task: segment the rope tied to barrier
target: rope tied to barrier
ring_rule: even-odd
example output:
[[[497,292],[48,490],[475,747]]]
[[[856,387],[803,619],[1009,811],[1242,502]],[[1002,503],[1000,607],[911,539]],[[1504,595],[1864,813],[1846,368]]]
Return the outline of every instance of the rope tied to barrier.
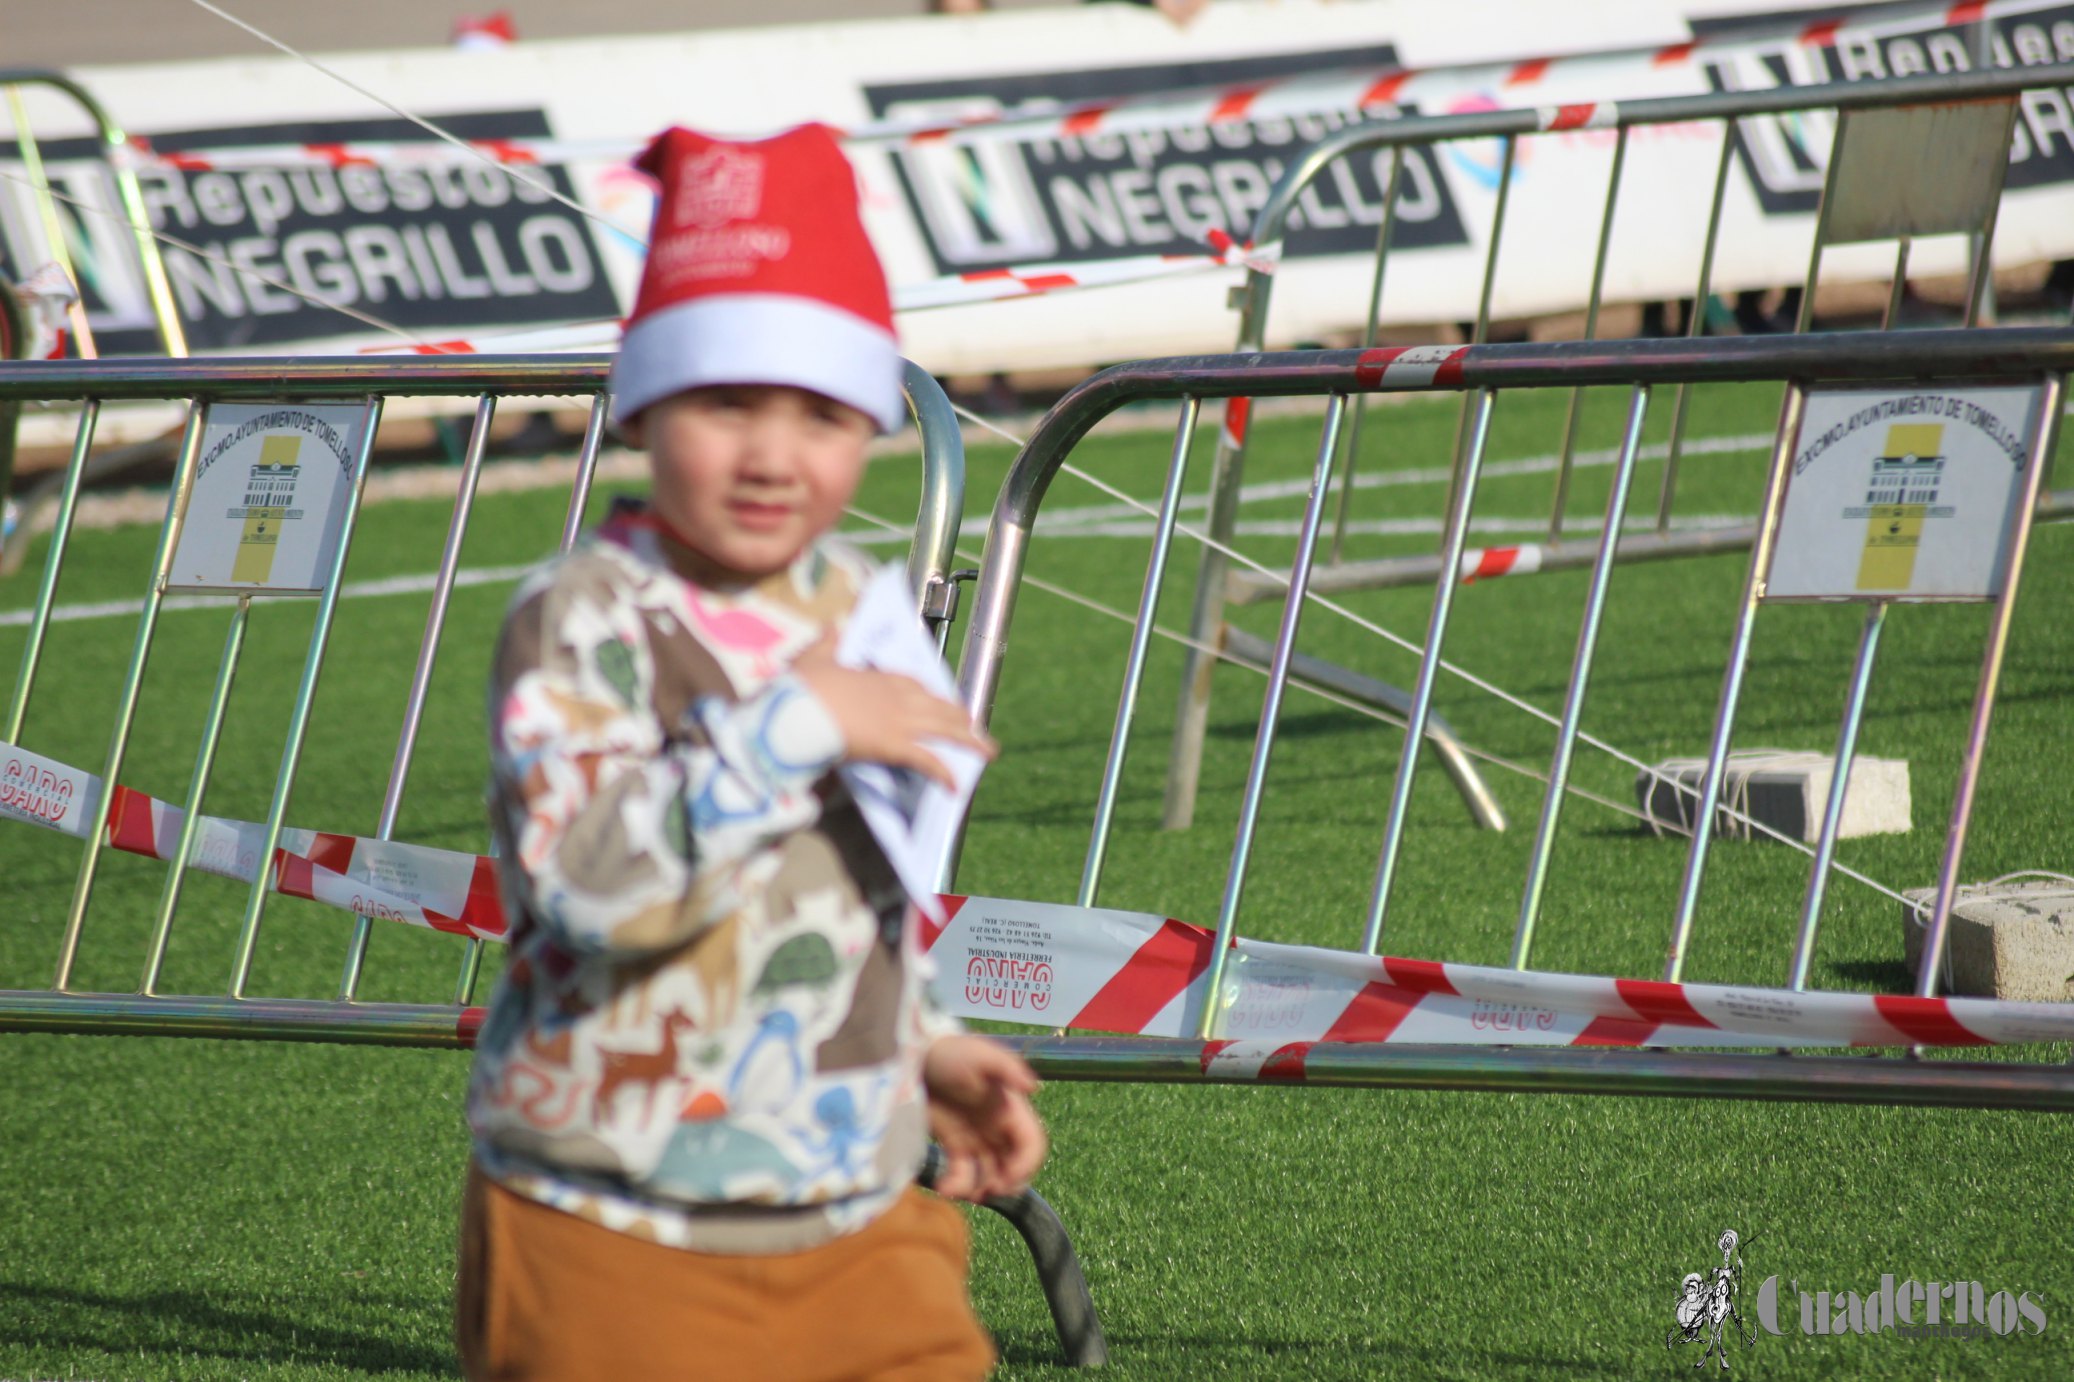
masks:
[[[1324,595],[1306,589],[1304,598],[1418,658],[1426,656],[1422,646]],[[1560,726],[1560,718],[1442,657],[1438,667],[1467,684],[1548,725]],[[1176,521],[1175,529],[1247,568],[1286,585],[1288,577],[1192,525]],[[1058,468],[1140,513],[1157,517],[1157,508],[1067,461]],[[1675,789],[1679,784],[1657,768],[1590,733],[1579,731],[1578,740]],[[1760,832],[1813,857],[1815,849],[1726,803],[1720,811],[1751,831]],[[1908,902],[1903,893],[1837,861],[1833,870],[1897,902]],[[954,403],[953,408],[970,422],[1021,448],[1026,440],[964,406]],[[1573,784],[1565,784],[1568,791],[1602,805],[1612,805],[1607,799],[1581,791]],[[1646,822],[1645,814],[1632,808],[1614,808]],[[1516,769],[1545,783],[1547,776],[1529,769]],[[1479,758],[1505,768],[1514,766],[1478,753]]]

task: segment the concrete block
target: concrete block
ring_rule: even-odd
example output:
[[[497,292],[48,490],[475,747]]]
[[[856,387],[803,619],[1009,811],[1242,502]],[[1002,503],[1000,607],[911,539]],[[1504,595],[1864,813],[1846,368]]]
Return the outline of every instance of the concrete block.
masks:
[[[2032,875],[1961,887],[1955,900],[1947,944],[1946,993],[2023,1001],[2074,1001],[2074,881],[2055,875]],[[1924,935],[1935,899],[1935,888],[1906,890],[1902,914],[1905,960],[1912,974],[1919,967]]]
[[[1752,749],[1732,754],[1725,768],[1721,804],[1714,827],[1719,838],[1773,838],[1727,813],[1741,811],[1790,838],[1812,843],[1818,838],[1835,765],[1832,754]],[[1853,759],[1838,838],[1906,832],[1912,827],[1908,761],[1858,756]],[[1698,805],[1699,787],[1705,771],[1705,759],[1675,758],[1656,764],[1658,776],[1638,771],[1635,784],[1638,804],[1658,832],[1689,832]]]

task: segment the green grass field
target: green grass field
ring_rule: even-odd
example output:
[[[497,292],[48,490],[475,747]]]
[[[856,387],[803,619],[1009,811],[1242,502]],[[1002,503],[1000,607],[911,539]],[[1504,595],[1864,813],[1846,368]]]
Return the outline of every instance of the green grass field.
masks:
[[[1962,1341],[1764,1337],[1732,1360],[1745,1377],[2066,1377],[2074,1367],[2074,1254],[2065,1123],[2038,1115],[1624,1099],[1052,1084],[1040,1097],[1055,1147],[1040,1184],[1074,1229],[1110,1336],[1114,1377],[1673,1377],[1696,1355],[1664,1349],[1681,1276],[1708,1268],[1721,1229],[1738,1229],[1755,1279],[1866,1293],[1886,1274],[2028,1292],[2050,1320],[2045,1335]],[[448,1329],[466,1056],[439,1051],[9,1034],[0,1133],[0,1378],[414,1379],[454,1376]],[[1070,900],[1114,707],[1128,629],[1032,589],[1022,597],[995,727],[1005,748],[979,797],[959,885],[974,893]],[[1298,693],[1290,696],[1241,927],[1259,938],[1351,946],[1359,938],[1400,732]],[[2074,791],[2065,712],[2074,689],[2074,527],[2040,530],[2009,654],[1966,876],[2065,865]],[[1746,559],[1738,554],[1619,571],[1585,727],[1646,760],[1703,751]],[[1215,915],[1261,699],[1257,676],[1220,671],[1200,812],[1188,833],[1155,830],[1180,655],[1162,644],[1152,660],[1103,901],[1205,922]],[[1980,608],[1904,607],[1891,617],[1860,750],[1911,761],[1915,831],[1846,843],[1842,860],[1895,888],[1933,880],[1987,616]],[[1540,783],[1492,769],[1512,830],[1479,834],[1431,765],[1421,775],[1385,946],[1393,954],[1504,964]],[[341,611],[291,822],[359,834],[372,830],[426,605],[421,594],[350,601]],[[1685,850],[1603,807],[1572,800],[1534,958],[1545,968],[1655,977]],[[505,585],[458,591],[399,835],[452,849],[483,847],[481,689]],[[1737,743],[1830,750],[1859,622],[1853,609],[1797,607],[1762,613]],[[1549,710],[1560,704],[1584,589],[1581,571],[1463,588],[1447,651],[1465,666]],[[1687,978],[1784,983],[1807,859],[1779,845],[1727,843],[1714,853]],[[208,810],[253,820],[264,813],[312,615],[296,603],[257,610]],[[183,794],[228,614],[206,609],[165,615],[124,780],[175,801]],[[23,744],[98,771],[136,621],[101,617],[56,626]],[[79,850],[61,837],[0,823],[0,988],[46,987]],[[1026,1257],[1003,1223],[975,1218],[974,1298],[1001,1341],[1004,1378],[1063,1377]],[[109,855],[80,953],[81,987],[133,990],[163,866]],[[1824,924],[1816,986],[1904,992],[1896,905],[1839,879]],[[279,898],[269,907],[252,992],[321,997],[334,992],[352,918]],[[189,883],[167,968],[167,992],[222,992],[242,889],[199,875]],[[1115,606],[1135,603],[1145,540],[1038,535],[1030,572]],[[386,926],[375,933],[364,997],[434,1003],[451,997],[461,947],[449,937]],[[445,503],[371,507],[353,552],[351,579],[428,571],[445,530]],[[523,562],[552,547],[563,498],[541,492],[481,500],[463,565]],[[141,593],[153,532],[81,533],[59,600],[121,600]],[[1365,467],[1431,467],[1453,433],[1454,401],[1427,399],[1370,414]],[[1545,765],[1550,727],[1444,679],[1438,708],[1479,748]],[[1763,459],[1753,452],[1688,461],[1678,508],[1685,515],[1754,513]],[[1167,438],[1123,431],[1088,441],[1077,461],[1134,494],[1157,495]],[[1413,660],[1313,607],[1301,647],[1386,680],[1409,683]],[[1560,432],[1562,396],[1520,393],[1499,402],[1492,457],[1544,455]],[[1775,388],[1714,388],[1695,398],[1693,436],[1762,434],[1776,418]],[[1251,480],[1299,477],[1308,468],[1316,421],[1260,423]],[[1545,515],[1550,475],[1488,481],[1479,517]],[[1356,520],[1437,515],[1438,484],[1359,491]],[[1420,638],[1430,590],[1348,596],[1361,614]],[[897,459],[874,466],[859,503],[882,514],[911,513],[912,469]],[[983,515],[1009,455],[993,447],[973,454],[969,509]],[[1584,750],[1579,783],[1630,800],[1632,770]],[[1350,555],[1433,550],[1435,537],[1361,533]],[[1592,398],[1583,444],[1611,444],[1624,400]],[[1162,619],[1182,623],[1195,559],[1176,560]],[[1580,471],[1572,512],[1598,514],[1610,472]],[[1099,492],[1062,476],[1052,506],[1102,503]],[[1246,550],[1286,564],[1290,539],[1255,535]],[[1300,498],[1250,506],[1247,519],[1294,519]],[[33,576],[0,587],[0,611],[29,603]],[[23,630],[0,626],[0,667],[17,665]],[[1269,636],[1279,610],[1261,605],[1238,620]],[[1636,514],[1654,504],[1654,464],[1637,481]]]

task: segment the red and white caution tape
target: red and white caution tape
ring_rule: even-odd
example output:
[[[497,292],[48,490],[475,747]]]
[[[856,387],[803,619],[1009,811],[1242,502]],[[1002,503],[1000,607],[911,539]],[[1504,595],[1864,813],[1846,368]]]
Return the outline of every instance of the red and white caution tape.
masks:
[[[1492,547],[1468,550],[1461,556],[1460,581],[1465,584],[1510,575],[1531,574],[1540,570],[1543,563],[1543,548],[1537,544],[1522,544],[1514,546]]]
[[[1205,1046],[1205,1073],[1272,1079],[1278,1066],[1299,1071],[1308,1044],[1335,1041],[1586,1046],[1800,1046],[1993,1045],[2074,1040],[2074,1004],[1781,990],[1522,971],[1240,940],[1234,941],[1218,1003],[1220,1039]],[[1194,1035],[1206,1000],[1214,934],[1202,928],[1149,914],[980,897],[944,896],[945,924],[922,923],[944,1004],[959,1015],[1043,1026],[1172,1037]],[[507,934],[493,860],[484,856],[308,830],[284,830],[268,875],[272,889],[372,916],[493,941]],[[93,775],[19,748],[0,744],[0,815],[83,838],[97,818],[102,783]],[[119,786],[110,810],[108,843],[134,853],[168,860],[177,847],[183,813],[165,802]],[[205,817],[191,863],[206,871],[251,882],[264,832],[259,824]]]
[[[370,916],[488,940],[501,940],[507,932],[493,861],[486,857],[395,842],[295,829],[283,829],[268,872],[269,888]],[[84,838],[98,819],[102,785],[99,777],[26,750],[0,743],[0,815]],[[120,785],[109,807],[107,843],[121,850],[169,861],[176,851],[185,814],[181,808]],[[262,824],[205,816],[200,823],[190,862],[194,868],[247,883],[257,878],[264,831]]]
[[[1205,1056],[1259,1070],[1276,1059],[1301,1059],[1295,1045],[1323,1041],[1542,1045],[1799,1046],[1987,1045],[2074,1039],[2074,1005],[1777,990],[1520,971],[1237,940],[1228,960],[1217,1041]],[[1214,936],[1202,928],[1146,914],[986,898],[945,898],[949,923],[929,936],[942,1000],[958,1014],[1039,1025],[1170,1037],[1195,1035],[1204,1005]]]

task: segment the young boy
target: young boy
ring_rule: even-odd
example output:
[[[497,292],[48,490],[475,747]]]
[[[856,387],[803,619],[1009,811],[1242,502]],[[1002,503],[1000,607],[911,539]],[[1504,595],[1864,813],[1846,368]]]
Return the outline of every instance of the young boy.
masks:
[[[949,781],[930,739],[992,753],[961,710],[906,678],[837,665],[835,637],[873,568],[829,535],[858,480],[870,437],[898,426],[903,410],[887,287],[858,217],[854,175],[828,129],[810,125],[756,144],[731,144],[672,129],[641,160],[662,183],[651,252],[613,379],[619,420],[650,453],[653,490],[523,584],[507,617],[491,680],[491,809],[512,923],[512,956],[482,1027],[468,1104],[475,1149],[463,1215],[457,1330],[466,1375],[480,1379],[964,1379],[982,1376],[994,1355],[966,1300],[963,1219],[911,1185],[931,1133],[950,1155],[940,1193],[977,1199],[1025,1185],[1045,1151],[1028,1066],[997,1044],[963,1033],[932,1001],[900,885],[834,768],[844,760],[900,764]]]

